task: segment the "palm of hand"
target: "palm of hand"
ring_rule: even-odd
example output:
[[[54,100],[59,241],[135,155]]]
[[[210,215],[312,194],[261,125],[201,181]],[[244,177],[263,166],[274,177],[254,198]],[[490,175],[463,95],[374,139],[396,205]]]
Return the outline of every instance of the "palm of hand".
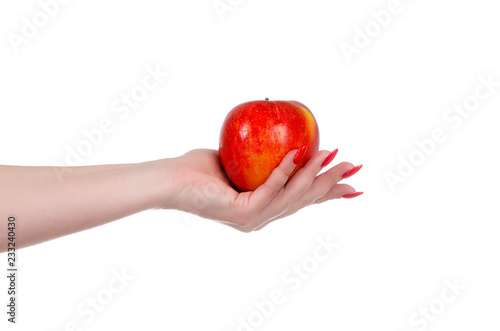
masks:
[[[204,149],[196,149],[185,154],[181,157],[182,167],[181,173],[183,190],[182,192],[184,203],[180,208],[190,212],[208,218],[221,221],[225,221],[223,211],[227,211],[235,208],[235,200],[239,200],[246,195],[247,199],[251,192],[238,193],[233,187],[226,175],[220,163],[218,152],[216,150]]]

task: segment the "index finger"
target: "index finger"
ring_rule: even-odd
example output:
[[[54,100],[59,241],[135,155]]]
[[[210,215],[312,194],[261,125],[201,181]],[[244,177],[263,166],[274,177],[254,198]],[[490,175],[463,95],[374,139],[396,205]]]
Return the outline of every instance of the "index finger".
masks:
[[[266,181],[255,190],[251,195],[250,199],[252,204],[259,212],[265,208],[283,187],[296,166],[293,162],[294,157],[298,150],[298,148],[287,153],[279,165],[279,166],[274,169]]]

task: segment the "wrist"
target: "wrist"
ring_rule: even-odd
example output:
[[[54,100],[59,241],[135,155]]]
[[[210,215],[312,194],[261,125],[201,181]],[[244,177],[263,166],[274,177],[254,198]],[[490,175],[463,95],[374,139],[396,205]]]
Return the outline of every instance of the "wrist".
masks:
[[[177,169],[177,158],[167,158],[148,162],[141,164],[144,178],[149,183],[147,184],[150,196],[148,209],[177,209],[178,200],[178,193],[180,189],[178,186]]]

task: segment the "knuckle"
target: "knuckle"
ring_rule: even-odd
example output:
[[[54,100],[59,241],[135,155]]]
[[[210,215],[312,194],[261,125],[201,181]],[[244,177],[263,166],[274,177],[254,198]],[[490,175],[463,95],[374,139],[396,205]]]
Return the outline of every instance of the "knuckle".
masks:
[[[282,181],[286,181],[286,180],[291,172],[292,171],[288,171],[288,169],[285,169],[281,166],[279,166],[273,170],[272,175],[273,175]],[[293,172],[293,169],[292,170]]]
[[[279,190],[279,188],[275,188],[271,186],[267,183],[267,182],[263,184],[263,189],[264,189],[267,196],[271,196],[271,197],[275,195]]]

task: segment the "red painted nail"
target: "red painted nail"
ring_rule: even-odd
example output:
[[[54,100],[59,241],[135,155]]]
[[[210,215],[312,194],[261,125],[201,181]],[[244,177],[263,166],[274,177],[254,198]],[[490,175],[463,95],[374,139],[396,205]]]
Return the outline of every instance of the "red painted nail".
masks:
[[[338,150],[339,149],[335,149],[327,156],[321,165],[321,168],[325,167],[330,164],[332,160],[336,157]]]
[[[354,198],[363,194],[365,192],[355,192],[353,193],[347,194],[342,196],[341,198],[350,199],[350,198]]]
[[[347,171],[342,175],[342,179],[348,178],[352,176],[358,172],[362,167],[362,165],[357,165],[359,166],[356,166]]]
[[[295,164],[297,164],[302,160],[306,153],[307,149],[307,145],[305,145],[301,147],[294,157],[293,162]]]

